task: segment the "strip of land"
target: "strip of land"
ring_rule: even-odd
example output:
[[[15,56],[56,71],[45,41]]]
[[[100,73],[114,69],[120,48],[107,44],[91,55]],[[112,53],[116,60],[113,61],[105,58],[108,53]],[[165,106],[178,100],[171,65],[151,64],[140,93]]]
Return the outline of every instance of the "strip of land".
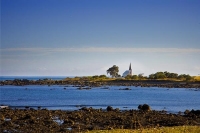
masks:
[[[195,88],[200,89],[200,81],[185,81],[167,80],[135,80],[117,79],[113,79],[109,78],[105,79],[90,79],[86,78],[82,77],[84,78],[68,78],[61,80],[44,79],[36,80],[19,79],[11,80],[0,81],[0,84],[1,86],[6,85],[14,85],[16,86],[33,85],[72,85],[82,87],[91,87],[89,88],[96,87],[109,86],[113,85],[120,86],[126,86],[145,87],[153,87],[172,88]]]

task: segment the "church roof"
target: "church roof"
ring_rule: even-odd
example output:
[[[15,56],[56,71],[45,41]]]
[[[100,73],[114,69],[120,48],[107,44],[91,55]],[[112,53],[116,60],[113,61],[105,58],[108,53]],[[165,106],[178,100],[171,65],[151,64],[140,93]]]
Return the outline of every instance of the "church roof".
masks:
[[[127,77],[125,76],[129,75],[130,71],[128,70],[126,70],[122,75],[122,77]]]

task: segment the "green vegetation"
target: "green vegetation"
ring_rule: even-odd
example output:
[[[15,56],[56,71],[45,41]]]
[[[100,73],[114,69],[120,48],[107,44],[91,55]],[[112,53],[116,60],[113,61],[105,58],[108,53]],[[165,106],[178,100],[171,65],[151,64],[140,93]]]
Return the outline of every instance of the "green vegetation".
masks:
[[[200,81],[200,76],[193,76],[193,77],[188,74],[182,74],[178,75],[177,73],[173,73],[165,71],[166,72],[157,72],[153,74],[151,74],[147,77],[148,76],[143,76],[143,73],[141,73],[137,75],[128,75],[125,77],[124,78],[122,77],[118,74],[119,70],[119,67],[115,65],[114,65],[111,67],[106,71],[112,78],[110,78],[105,75],[103,75],[87,76],[81,77],[67,78],[64,80],[69,80],[78,81],[76,80],[83,81],[103,81],[120,80],[163,80],[180,81]]]
[[[80,77],[68,78],[70,77],[65,78],[65,80],[72,81],[103,81],[114,80],[114,78],[110,78],[105,75],[95,75],[93,76],[86,76]]]
[[[171,73],[166,71],[164,72],[156,72],[155,74],[151,74],[149,75],[149,79],[159,79],[172,80],[176,80],[187,81],[191,81],[195,79],[188,74],[182,74],[178,75],[177,73]]]
[[[132,75],[127,75],[125,78],[125,79],[130,80],[143,80],[148,78],[142,75],[144,74],[143,73],[136,75],[134,75],[130,76]]]
[[[121,129],[105,130],[96,130],[85,132],[88,133],[199,133],[200,131],[200,127],[198,126],[178,126],[176,127],[161,127],[155,128],[139,129],[135,130],[129,129]]]
[[[124,78],[126,79],[143,80],[149,80],[147,79],[154,80],[167,80],[182,81],[200,81],[200,76],[195,76],[193,77],[188,74],[182,74],[178,75],[177,73],[171,73],[166,71],[164,72],[157,72],[154,74],[150,74],[149,77],[146,77],[141,74],[140,73],[137,77],[137,75],[132,75],[134,76],[129,75],[126,77]]]
[[[87,76],[79,77],[69,78],[65,78],[65,80],[78,81],[103,81],[120,80],[164,80],[181,81],[200,81],[200,76],[191,76],[187,74],[181,74],[179,75],[175,73],[163,72],[157,72],[154,74],[150,74],[149,77],[143,76],[143,74],[133,75],[127,75],[127,76],[123,78],[118,75],[119,74],[114,72],[116,72],[117,71],[113,72],[111,72],[111,76],[113,76],[110,78],[105,75],[101,75]],[[116,73],[114,74],[112,73]]]

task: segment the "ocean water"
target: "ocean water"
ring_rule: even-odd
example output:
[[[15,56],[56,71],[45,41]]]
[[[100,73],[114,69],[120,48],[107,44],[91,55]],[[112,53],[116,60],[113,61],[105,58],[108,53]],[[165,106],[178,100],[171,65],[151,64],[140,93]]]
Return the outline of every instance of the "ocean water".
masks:
[[[153,110],[165,110],[169,112],[176,112],[194,109],[200,109],[200,91],[196,91],[196,89],[177,88],[167,89],[169,88],[164,88],[148,87],[150,88],[136,87],[132,86],[130,90],[118,90],[126,87],[122,86],[106,86],[110,89],[102,89],[102,87],[97,87],[90,90],[77,90],[78,87],[68,86],[63,86],[55,85],[51,86],[43,85],[45,86],[37,85],[30,85],[26,86],[1,86],[0,91],[0,105],[7,105],[13,108],[24,108],[27,106],[38,109],[36,108],[41,105],[41,108],[45,108],[53,110],[57,109],[66,110],[77,110],[83,107],[89,107],[106,109],[107,106],[111,106],[114,108],[118,108],[121,110],[137,109],[139,104],[149,104]]]
[[[21,79],[36,80],[42,79],[46,79],[61,80],[67,78],[65,77],[70,77],[71,78],[76,76],[0,76],[0,81],[10,80]]]

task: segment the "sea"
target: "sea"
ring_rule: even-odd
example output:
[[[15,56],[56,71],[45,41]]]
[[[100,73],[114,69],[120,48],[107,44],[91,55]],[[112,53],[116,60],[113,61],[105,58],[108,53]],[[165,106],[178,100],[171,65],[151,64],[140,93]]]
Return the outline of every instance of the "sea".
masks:
[[[110,86],[94,87],[89,90],[79,90],[78,87],[71,85],[54,85],[50,86],[46,85],[36,85],[16,86],[7,85],[3,86],[0,86],[0,105],[6,105],[12,108],[17,108],[24,109],[25,107],[29,107],[37,109],[38,107],[47,109],[52,110],[78,110],[83,107],[90,107],[98,109],[105,109],[109,106],[123,110],[137,109],[139,104],[148,104],[152,110],[164,110],[170,113],[174,113],[183,112],[187,109],[190,110],[200,110],[200,93],[199,89],[193,88],[169,88],[147,87],[140,87],[128,86],[132,90],[123,90],[126,86]],[[52,77],[48,76],[36,77],[6,77],[1,76],[1,80],[26,79],[36,80],[45,78],[49,78],[55,80],[62,80],[68,76],[62,76]]]
[[[68,77],[72,78],[76,76],[0,76],[0,81],[10,80],[21,79],[35,80],[44,79],[49,79],[58,80],[62,80]]]

